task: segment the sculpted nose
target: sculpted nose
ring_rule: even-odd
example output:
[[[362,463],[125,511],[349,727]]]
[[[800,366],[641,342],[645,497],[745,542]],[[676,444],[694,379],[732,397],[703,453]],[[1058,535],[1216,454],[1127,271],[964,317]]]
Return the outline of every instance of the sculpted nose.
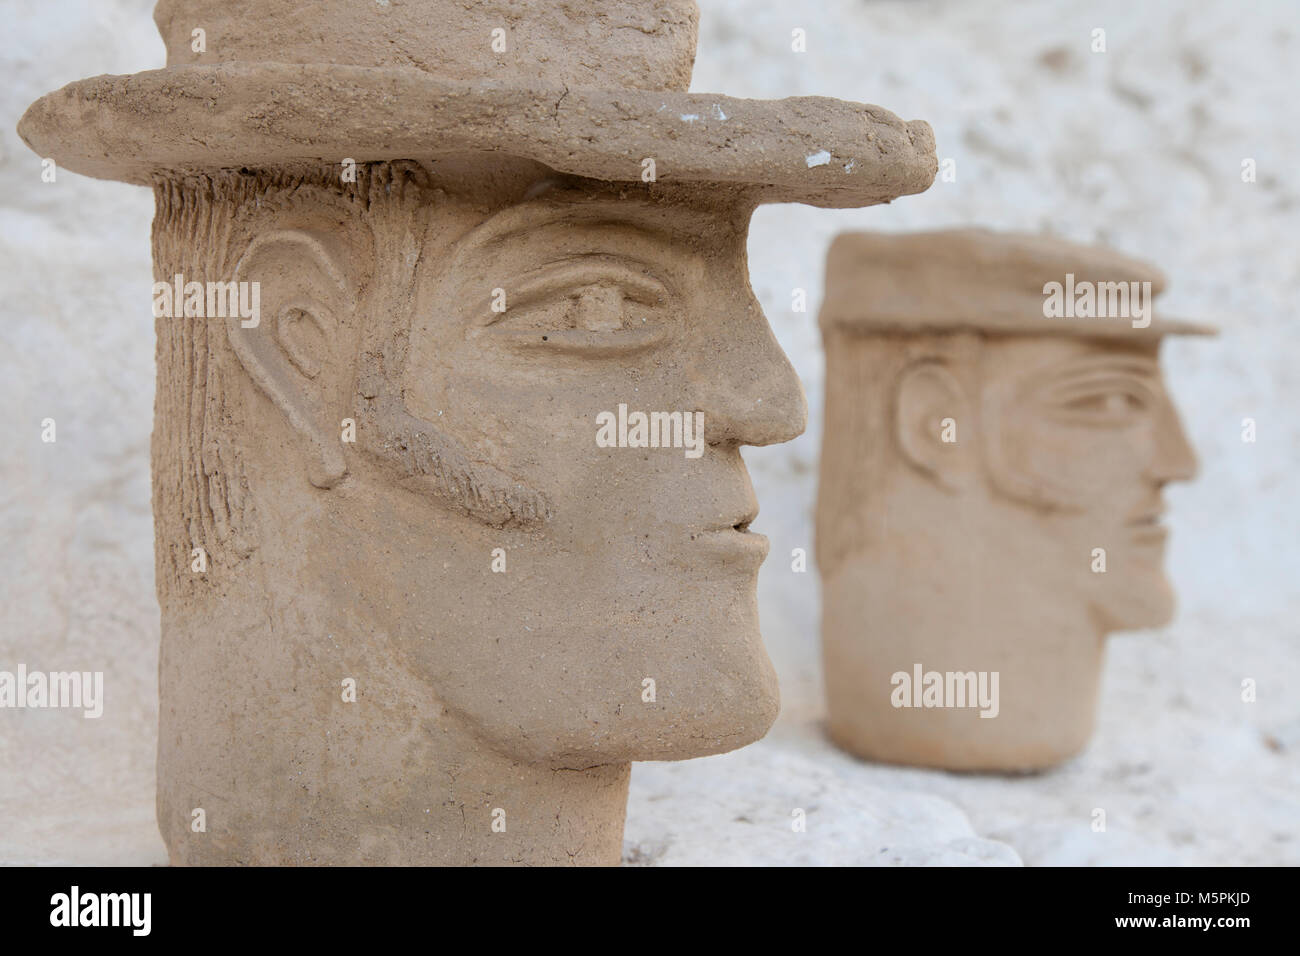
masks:
[[[1178,414],[1171,401],[1166,399],[1165,410],[1155,436],[1156,447],[1149,470],[1149,477],[1162,484],[1175,481],[1190,481],[1198,472],[1198,461]]]
[[[696,363],[693,373],[697,406],[704,414],[705,440],[710,444],[730,443],[759,446],[787,442],[802,434],[807,425],[807,404],[802,385],[789,360],[779,345],[757,303],[753,301],[743,335],[722,336],[713,344],[716,349],[706,360]]]

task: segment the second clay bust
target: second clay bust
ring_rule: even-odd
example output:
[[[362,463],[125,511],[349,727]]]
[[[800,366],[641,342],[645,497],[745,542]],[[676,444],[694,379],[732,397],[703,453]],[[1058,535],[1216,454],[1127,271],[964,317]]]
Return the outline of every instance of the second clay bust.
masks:
[[[826,411],[817,517],[817,551],[823,586],[823,646],[831,737],[853,753],[877,760],[964,770],[1031,770],[1053,765],[1082,749],[1092,730],[1106,633],[1163,625],[1173,613],[1173,594],[1164,573],[1164,486],[1193,477],[1197,466],[1157,362],[1163,334],[1205,331],[1150,312],[1165,282],[1152,267],[1109,250],[1041,237],[971,229],[907,235],[846,234],[830,250],[822,321],[827,353]],[[1102,296],[1102,307],[1086,305],[1085,289]]]

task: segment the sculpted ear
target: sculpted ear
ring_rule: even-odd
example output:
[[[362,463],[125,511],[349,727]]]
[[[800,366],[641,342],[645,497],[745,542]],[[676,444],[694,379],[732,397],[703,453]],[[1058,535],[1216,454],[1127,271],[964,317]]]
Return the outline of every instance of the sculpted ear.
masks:
[[[955,491],[965,487],[976,472],[977,461],[972,404],[962,385],[947,367],[937,361],[922,361],[908,367],[901,375],[897,386],[894,425],[896,441],[903,457],[912,467],[931,477],[945,488]]]
[[[254,317],[227,319],[227,334],[234,351],[247,373],[283,414],[302,441],[311,483],[320,489],[334,486],[346,473],[340,430],[334,407],[337,365],[334,347],[339,329],[339,317],[352,306],[351,284],[324,243],[310,233],[299,230],[284,230],[258,236],[249,246],[235,268],[235,281],[253,283]]]

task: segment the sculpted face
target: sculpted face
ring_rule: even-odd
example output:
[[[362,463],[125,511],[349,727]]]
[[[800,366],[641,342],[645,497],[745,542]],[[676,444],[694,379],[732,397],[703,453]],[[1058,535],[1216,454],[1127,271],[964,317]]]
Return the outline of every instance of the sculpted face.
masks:
[[[979,229],[912,234],[848,234],[837,239],[828,258],[826,299],[820,319],[827,347],[826,423],[817,524],[823,602],[822,637],[829,734],[845,749],[871,759],[963,771],[1025,772],[1055,766],[1083,749],[1094,729],[1108,633],[1166,624],[1173,612],[1173,592],[1165,573],[1164,486],[1194,477],[1196,462],[1159,368],[1161,336],[1203,329],[1170,319],[1136,333],[1129,319],[1043,318],[1043,275],[1086,276],[1094,289],[1129,280],[1158,295],[1165,283],[1156,268],[1109,250],[1023,234],[999,234]]]
[[[1087,339],[1040,337],[989,341],[982,351],[984,450],[990,483],[1010,505],[999,508],[999,521],[1009,522],[1031,545],[1035,558],[1018,571],[1041,578],[1044,593],[1079,594],[1107,630],[1157,626],[1167,622],[1173,611],[1173,595],[1163,569],[1165,540],[1163,488],[1168,482],[1191,479],[1197,464],[1157,365],[1157,344],[1107,344]],[[1106,573],[1092,572],[1094,548],[1105,548]]]
[[[518,759],[574,768],[618,761],[691,757],[735,748],[762,736],[777,715],[776,679],[759,637],[755,579],[769,544],[747,528],[759,510],[739,448],[791,440],[803,430],[807,413],[802,389],[750,290],[744,257],[749,209],[732,202],[667,202],[554,192],[471,225],[448,209],[434,218],[415,276],[400,392],[409,431],[434,433],[544,514],[537,522],[495,521],[457,513],[384,472],[365,477],[389,531],[389,546],[364,558],[371,575],[379,561],[396,598],[375,608],[386,631],[437,700],[495,747]],[[597,417],[622,405],[633,411],[703,415],[703,447],[601,447]],[[505,572],[493,571],[493,550],[504,551]]]

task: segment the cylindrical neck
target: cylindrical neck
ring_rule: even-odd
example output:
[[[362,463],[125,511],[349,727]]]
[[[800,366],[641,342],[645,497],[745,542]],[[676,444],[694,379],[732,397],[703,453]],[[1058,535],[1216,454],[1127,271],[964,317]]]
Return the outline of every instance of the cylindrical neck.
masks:
[[[302,583],[300,590],[285,589],[273,569],[227,581],[218,599],[166,603],[163,607],[158,768],[158,820],[173,864],[356,865],[568,864],[616,865],[620,859],[630,765],[621,763],[573,771],[519,763],[487,747],[437,701],[431,688],[403,668],[381,633],[368,632],[348,598]],[[202,810],[203,830],[195,831],[196,811]],[[270,586],[251,586],[255,576]]]
[[[959,525],[931,520],[923,527],[908,519],[919,511],[901,507],[890,510],[871,547],[823,572],[823,648],[832,737],[849,750],[876,760],[967,770],[1029,770],[1051,766],[1080,750],[1092,731],[1105,637],[1082,601],[1036,585],[1035,568],[1026,567],[991,534],[967,535]],[[951,699],[959,682],[969,688],[972,673],[975,688],[988,695],[996,687],[994,700]],[[917,673],[933,687],[935,673],[944,679],[944,696],[924,698],[917,684]]]

